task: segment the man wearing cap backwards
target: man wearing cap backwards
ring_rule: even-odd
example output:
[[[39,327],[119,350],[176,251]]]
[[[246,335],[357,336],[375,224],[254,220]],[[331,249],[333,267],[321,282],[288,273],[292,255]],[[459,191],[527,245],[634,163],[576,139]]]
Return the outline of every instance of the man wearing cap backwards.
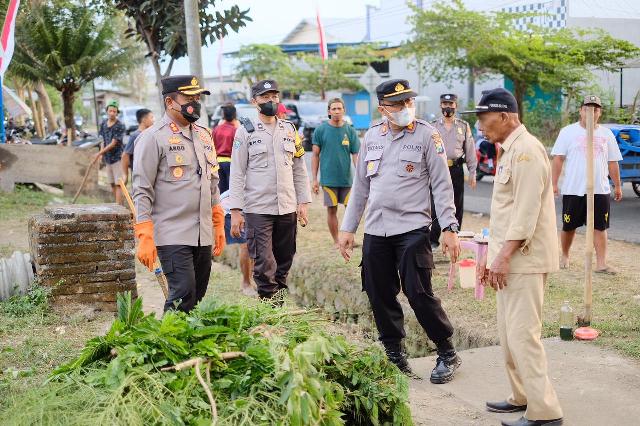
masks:
[[[307,204],[312,201],[302,145],[296,143],[296,129],[291,122],[276,117],[280,101],[277,83],[273,80],[262,80],[253,85],[251,102],[259,111],[258,120],[245,121],[236,133],[232,149],[230,194],[228,205],[231,211],[231,236],[238,238],[246,225],[245,233],[250,257],[254,260],[254,278],[260,299],[271,299],[278,291],[287,289],[286,280],[296,249],[297,220],[305,227],[307,223]]]
[[[137,213],[135,233],[139,241],[137,255],[139,261],[152,270],[157,255],[169,285],[169,296],[165,303],[164,310],[177,309],[188,312],[205,296],[211,269],[212,246],[214,255],[219,256],[225,245],[224,212],[220,204],[218,184],[218,164],[212,138],[209,130],[196,124],[200,116],[200,94],[210,94],[207,90],[200,87],[197,78],[191,75],[180,75],[162,79],[162,90],[166,111],[161,120],[142,132],[137,143],[133,169],[133,198]]]
[[[457,94],[442,94],[439,99],[442,112],[442,118],[430,122],[442,136],[447,157],[447,162],[452,181],[454,193],[454,200],[456,211],[456,219],[462,228],[464,192],[464,175],[463,164],[466,163],[469,174],[469,186],[474,190],[476,186],[476,171],[477,163],[475,143],[469,124],[464,120],[455,117],[457,106]],[[441,230],[436,217],[434,217],[430,233],[431,246],[435,248],[439,246]],[[435,211],[435,207],[432,196],[432,211]]]
[[[418,321],[437,348],[438,357],[430,378],[432,383],[445,383],[450,381],[461,362],[451,340],[453,328],[437,297],[432,293],[431,272],[434,266],[429,238],[430,214],[430,187],[433,192],[440,223],[444,226],[443,253],[449,253],[453,263],[461,250],[457,237],[458,225],[455,215],[452,184],[446,161],[444,145],[438,131],[425,121],[415,119],[414,93],[406,80],[390,80],[380,84],[376,89],[379,102],[378,111],[384,117],[367,131],[358,156],[355,179],[350,198],[342,224],[339,239],[340,251],[345,260],[350,261],[356,231],[366,206],[365,229],[361,264],[363,287],[370,301],[379,335],[389,359],[408,375],[414,375],[401,348],[401,341],[405,336],[402,307],[396,298],[401,288],[405,293]]]
[[[504,402],[487,402],[487,409],[492,412],[505,413],[526,412],[518,421],[502,421],[503,426],[562,425],[562,409],[548,376],[546,356],[541,340],[543,294],[547,274],[558,270],[558,251],[555,210],[551,177],[551,167],[545,148],[519,121],[517,102],[509,91],[499,88],[485,92],[475,110],[467,112],[477,112],[481,130],[490,143],[501,143],[501,153],[494,184],[490,221],[490,237],[487,264],[478,264],[478,272],[483,283],[496,289],[498,330],[512,392]]]
[[[586,190],[586,145],[587,141],[586,116],[588,106],[594,106],[594,174],[594,245],[596,253],[596,273],[616,274],[616,270],[607,264],[607,232],[610,222],[610,192],[609,175],[615,186],[614,201],[622,200],[622,187],[618,162],[623,159],[616,139],[611,130],[598,124],[602,110],[602,105],[599,97],[592,95],[584,97],[580,111],[580,121],[564,127],[560,132],[551,153],[553,157],[553,188],[556,195],[562,192],[562,200],[563,226],[561,234],[561,244],[562,250],[561,265],[563,269],[569,267],[569,253],[577,228],[586,224],[587,209]],[[558,187],[558,181],[566,161],[561,192]]]

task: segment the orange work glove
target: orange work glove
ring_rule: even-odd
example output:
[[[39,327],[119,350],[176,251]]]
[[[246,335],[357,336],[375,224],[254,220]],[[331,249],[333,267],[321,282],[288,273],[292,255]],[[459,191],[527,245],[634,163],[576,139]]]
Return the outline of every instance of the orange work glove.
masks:
[[[139,261],[151,271],[153,271],[153,267],[157,256],[157,252],[153,236],[153,222],[149,220],[147,221],[141,222],[134,225],[135,236],[138,240],[138,245],[136,254]]]
[[[212,216],[214,232],[214,239],[215,243],[213,252],[214,256],[219,256],[221,255],[226,244],[225,233],[224,224],[225,226],[225,215],[224,210],[220,204],[218,204],[212,207]]]

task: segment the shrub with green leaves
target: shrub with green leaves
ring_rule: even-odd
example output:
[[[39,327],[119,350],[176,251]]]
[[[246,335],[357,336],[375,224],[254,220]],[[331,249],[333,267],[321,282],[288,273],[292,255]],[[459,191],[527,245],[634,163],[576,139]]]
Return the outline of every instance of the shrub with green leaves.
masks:
[[[91,339],[78,358],[54,371],[46,385],[23,398],[1,416],[16,424],[110,424],[135,425],[162,424],[189,425],[212,424],[211,407],[205,391],[192,368],[179,371],[164,371],[169,367],[197,356],[212,361],[205,375],[217,408],[218,424],[233,425],[357,425],[412,424],[408,403],[408,384],[406,379],[377,346],[359,347],[341,337],[323,332],[322,319],[312,313],[292,313],[263,304],[252,306],[220,305],[210,298],[204,300],[192,313],[168,312],[160,319],[143,314],[141,300],[132,301],[129,294],[119,297],[117,318],[106,335]],[[242,352],[245,356],[223,361],[222,353]]]
[[[32,285],[25,294],[15,294],[9,298],[1,302],[0,303],[0,313],[15,317],[22,317],[27,315],[40,314],[46,313],[49,309],[48,299],[51,291],[50,288],[41,286],[37,284],[32,284]]]

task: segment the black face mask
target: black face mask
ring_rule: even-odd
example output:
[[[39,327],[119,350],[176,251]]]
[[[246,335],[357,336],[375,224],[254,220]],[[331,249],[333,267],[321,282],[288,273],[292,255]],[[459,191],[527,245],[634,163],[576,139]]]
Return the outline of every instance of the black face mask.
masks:
[[[442,108],[442,112],[445,117],[452,117],[455,113],[455,108],[449,107],[444,107],[446,108]]]
[[[189,123],[193,123],[197,121],[200,117],[201,107],[201,103],[197,101],[192,101],[185,104],[180,105],[181,107],[180,111],[182,115]]]
[[[264,103],[258,104],[259,109],[260,113],[266,116],[275,116],[277,112],[278,103],[271,101],[269,101]]]

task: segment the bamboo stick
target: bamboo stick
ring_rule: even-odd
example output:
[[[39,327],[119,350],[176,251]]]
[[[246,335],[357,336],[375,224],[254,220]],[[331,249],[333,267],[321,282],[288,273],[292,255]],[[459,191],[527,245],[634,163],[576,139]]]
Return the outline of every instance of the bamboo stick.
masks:
[[[197,357],[179,363],[172,366],[161,368],[161,371],[179,371],[193,367],[199,363],[208,362],[216,359],[213,358],[207,358]],[[242,357],[247,354],[244,352],[226,352],[219,354],[223,361],[226,361]]]
[[[121,178],[118,183],[124,195],[130,209],[135,218],[136,214],[137,215],[134,203],[125,184],[123,179]],[[163,273],[156,273],[156,276],[166,301],[169,297],[168,284],[166,277]],[[160,263],[158,258],[156,258],[153,266],[155,270],[161,269]]]
[[[580,325],[585,326],[589,326],[592,319],[592,261],[594,249],[594,124],[594,106],[590,105],[587,108],[586,122],[587,130],[586,165],[586,184],[587,212],[585,258],[584,291],[584,312],[583,316],[580,320]]]
[[[93,166],[98,158],[99,157],[94,157],[93,159],[87,168],[87,169],[79,187],[77,191],[72,200],[72,204],[75,204],[86,182],[90,172],[93,167]]]

